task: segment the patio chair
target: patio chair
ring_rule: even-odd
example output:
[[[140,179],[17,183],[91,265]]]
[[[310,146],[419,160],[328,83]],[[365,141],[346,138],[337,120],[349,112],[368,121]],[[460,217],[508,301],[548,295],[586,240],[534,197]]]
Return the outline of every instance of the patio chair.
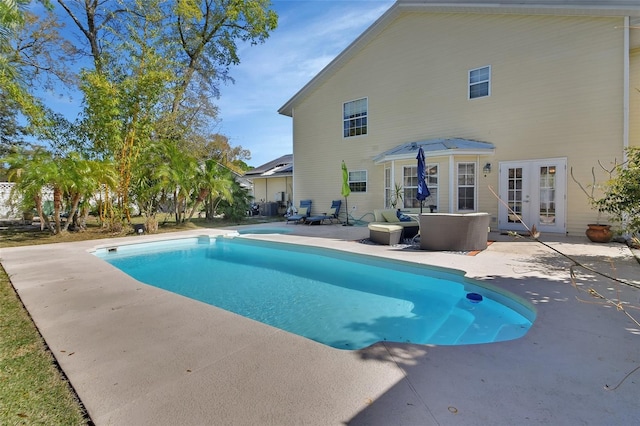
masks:
[[[286,217],[286,225],[290,222],[300,223],[304,223],[305,221],[310,215],[312,200],[300,200],[300,206],[296,214]]]
[[[315,223],[316,224],[322,224],[325,220],[330,222],[328,223],[333,223],[333,219],[334,220],[338,221],[338,216],[341,205],[341,200],[333,200],[330,208],[327,212],[320,215],[311,216],[305,219],[305,223],[310,225]]]

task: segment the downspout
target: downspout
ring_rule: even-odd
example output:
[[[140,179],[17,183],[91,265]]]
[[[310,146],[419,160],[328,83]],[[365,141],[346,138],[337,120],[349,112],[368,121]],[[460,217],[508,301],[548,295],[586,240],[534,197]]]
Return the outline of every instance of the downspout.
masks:
[[[623,50],[623,84],[624,88],[623,97],[623,147],[624,151],[623,156],[623,162],[628,161],[626,150],[629,146],[630,118],[630,68],[630,17],[625,15],[623,29],[624,33]]]
[[[628,160],[627,149],[629,145],[630,119],[630,54],[630,16],[624,16],[623,35],[623,84],[624,88],[623,97],[623,162],[625,169]],[[625,227],[628,223],[629,217],[623,217],[623,224]],[[629,237],[627,234],[625,237]]]
[[[294,203],[296,199],[296,180],[295,176],[297,171],[297,168],[295,164],[295,124],[295,110],[292,106],[291,112],[292,124],[292,162],[293,166],[292,181],[292,193],[290,199],[292,207],[296,205]]]
[[[476,155],[476,160],[475,174],[474,178],[475,182],[476,182],[474,190],[475,192],[474,196],[476,204],[475,208],[475,212],[479,212],[480,210],[479,188],[479,178],[481,173],[480,162],[480,155]]]
[[[455,194],[455,176],[456,172],[454,168],[455,166],[453,155],[449,155],[449,160],[449,213],[455,213],[454,206],[455,198],[454,200]]]

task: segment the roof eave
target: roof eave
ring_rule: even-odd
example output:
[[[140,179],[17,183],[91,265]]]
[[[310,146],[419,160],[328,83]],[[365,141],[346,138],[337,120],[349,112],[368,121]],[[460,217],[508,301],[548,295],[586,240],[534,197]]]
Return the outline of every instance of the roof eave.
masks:
[[[246,178],[250,180],[257,179],[268,179],[273,178],[290,177],[294,175],[290,172],[286,173],[279,174],[263,175],[265,174],[251,176],[247,176],[245,175]]]
[[[442,157],[456,155],[456,156],[469,155],[473,155],[475,156],[480,155],[484,156],[491,155],[491,156],[495,154],[495,149],[483,149],[479,150],[459,149],[447,149],[449,150],[431,151],[424,151],[426,158]],[[378,158],[374,158],[374,164],[379,165],[388,162],[395,161],[412,160],[416,159],[417,152],[407,153],[391,155],[385,155]]]
[[[324,77],[331,74],[335,68],[350,58],[352,52],[357,51],[362,46],[366,44],[377,32],[379,28],[383,28],[389,20],[393,18],[398,12],[398,2],[396,2],[356,39],[317,74],[278,110],[278,114],[293,117],[293,110],[294,106],[300,99],[304,97],[306,93],[319,85],[324,81]]]
[[[603,2],[579,2],[573,3],[559,2],[555,4],[548,1],[515,2],[511,3],[507,1],[499,2],[492,1],[480,2],[459,2],[412,0],[398,0],[399,6],[403,11],[427,11],[437,13],[448,13],[452,12],[465,13],[515,14],[553,15],[619,17],[628,16],[640,16],[640,9],[631,5],[631,1],[624,4],[615,4]]]

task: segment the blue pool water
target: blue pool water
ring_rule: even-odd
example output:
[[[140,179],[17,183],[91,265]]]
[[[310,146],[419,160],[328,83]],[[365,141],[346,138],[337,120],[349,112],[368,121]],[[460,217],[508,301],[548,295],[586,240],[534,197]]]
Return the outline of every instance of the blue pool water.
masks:
[[[422,344],[451,345],[485,343],[516,339],[526,334],[535,318],[533,310],[517,300],[466,279],[454,271],[430,268],[413,264],[303,246],[252,240],[244,238],[219,238],[199,237],[156,243],[137,244],[108,249],[97,249],[95,254],[138,280],[221,308],[340,349],[359,349],[380,341],[407,342]],[[483,295],[481,302],[471,301],[466,297],[470,292]]]

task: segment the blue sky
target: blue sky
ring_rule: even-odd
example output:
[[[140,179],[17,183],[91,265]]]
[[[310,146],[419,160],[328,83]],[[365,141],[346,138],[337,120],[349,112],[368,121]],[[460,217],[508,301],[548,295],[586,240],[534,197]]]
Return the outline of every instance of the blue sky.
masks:
[[[292,153],[292,119],[278,114],[277,110],[379,17],[393,4],[394,0],[281,0],[273,2],[273,7],[279,15],[279,25],[263,45],[243,47],[239,52],[241,63],[230,70],[236,84],[223,86],[219,102],[221,121],[218,132],[226,135],[234,146],[240,145],[251,151],[252,157],[248,164],[258,166],[282,155]]]
[[[296,93],[391,6],[395,0],[272,0],[272,4],[279,17],[278,27],[263,44],[253,46],[243,45],[239,47],[240,64],[231,68],[230,73],[236,84],[227,83],[220,87],[220,98],[214,102],[219,106],[220,123],[215,131],[228,137],[232,146],[240,146],[251,151],[251,159],[246,162],[255,167],[292,152],[292,119],[278,114],[277,110]],[[81,108],[81,100],[77,92],[61,94],[56,91],[41,90],[39,94],[50,108],[65,115],[70,119],[75,119]],[[39,3],[33,3],[33,10],[37,12],[41,7]]]

